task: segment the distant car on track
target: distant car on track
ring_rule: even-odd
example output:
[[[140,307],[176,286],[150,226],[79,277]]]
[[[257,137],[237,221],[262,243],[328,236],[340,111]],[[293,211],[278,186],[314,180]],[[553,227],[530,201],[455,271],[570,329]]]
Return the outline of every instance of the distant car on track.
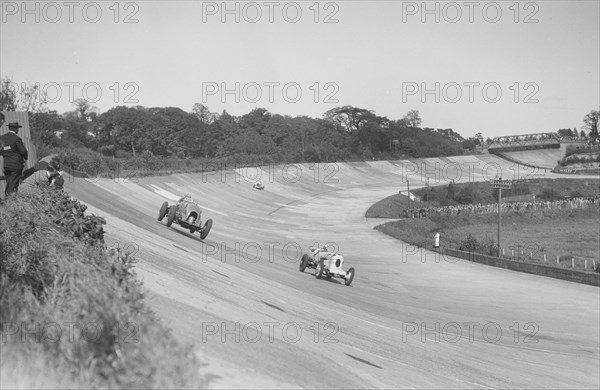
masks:
[[[162,221],[167,216],[166,226],[170,227],[174,222],[186,229],[189,229],[190,233],[200,232],[200,238],[205,239],[208,235],[212,227],[213,220],[209,218],[202,227],[201,215],[202,213],[201,207],[188,196],[187,197],[182,198],[179,203],[169,206],[168,202],[164,202],[159,210],[158,221]]]
[[[330,251],[327,245],[324,245],[320,248],[311,248],[311,255],[305,254],[302,256],[299,268],[300,272],[304,272],[306,268],[315,269],[315,277],[320,280],[323,276],[327,279],[331,279],[332,277],[343,278],[347,287],[352,283],[355,273],[354,268],[350,268],[346,271],[343,270],[344,257],[339,253]]]

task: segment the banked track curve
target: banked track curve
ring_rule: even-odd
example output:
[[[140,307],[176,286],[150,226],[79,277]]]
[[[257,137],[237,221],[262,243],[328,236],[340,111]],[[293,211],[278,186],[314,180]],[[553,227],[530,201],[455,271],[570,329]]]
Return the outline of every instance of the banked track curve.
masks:
[[[427,176],[431,186],[449,181],[480,181],[494,176],[493,167],[514,176],[515,166],[493,156],[464,156],[449,158],[322,165],[319,171],[308,165],[294,165],[295,176],[286,166],[264,167],[263,171],[238,170],[139,178],[136,183],[119,179],[69,179],[66,188],[74,197],[87,204],[90,212],[106,217],[107,241],[136,251],[136,272],[143,281],[151,306],[183,341],[193,343],[200,358],[209,364],[202,371],[216,376],[212,388],[598,388],[600,375],[600,296],[598,288],[440,257],[427,250],[416,250],[371,228],[381,222],[364,219],[364,212],[376,201],[405,189],[408,178],[412,189],[424,185]],[[305,253],[316,242],[333,242],[345,256],[346,266],[356,268],[356,276],[350,288],[336,281],[317,280],[310,272],[298,272],[299,245]],[[213,218],[213,229],[205,241],[174,224],[170,229],[155,219],[162,201],[174,202],[183,193],[191,193],[204,210],[202,219]],[[258,172],[266,189],[258,192],[245,177],[256,178]]]

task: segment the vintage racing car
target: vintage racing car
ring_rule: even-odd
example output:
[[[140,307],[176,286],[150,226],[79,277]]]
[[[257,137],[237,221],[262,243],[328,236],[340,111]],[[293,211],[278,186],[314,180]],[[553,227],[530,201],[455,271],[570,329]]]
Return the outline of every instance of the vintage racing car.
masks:
[[[300,272],[304,272],[305,268],[310,268],[315,269],[315,276],[318,280],[324,276],[329,280],[333,277],[341,278],[345,280],[345,285],[348,286],[352,283],[355,273],[354,268],[349,268],[346,272],[342,268],[345,259],[340,253],[334,252],[329,250],[327,245],[322,245],[322,248],[311,248],[311,255],[305,254],[302,256],[299,268]]]
[[[255,189],[260,190],[264,190],[265,187],[264,186],[261,182],[258,182],[253,185],[254,190]]]
[[[187,229],[189,229],[192,234],[199,230],[200,234],[200,238],[205,239],[208,235],[212,226],[212,219],[208,219],[202,227],[201,218],[202,211],[198,204],[193,201],[189,195],[179,200],[181,201],[177,204],[169,206],[168,202],[164,202],[159,210],[158,221],[162,221],[166,215],[167,219],[166,226],[171,226],[173,222],[174,222]]]

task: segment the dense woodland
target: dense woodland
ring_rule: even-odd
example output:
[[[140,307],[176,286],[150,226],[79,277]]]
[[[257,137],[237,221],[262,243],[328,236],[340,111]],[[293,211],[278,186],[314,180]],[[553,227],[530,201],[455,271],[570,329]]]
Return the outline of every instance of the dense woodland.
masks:
[[[257,108],[246,114],[238,117],[229,114],[225,111],[220,114],[212,113],[203,105],[196,103],[190,113],[178,108],[115,107],[102,114],[89,110],[89,105],[81,100],[76,110],[60,115],[56,111],[30,113],[30,123],[35,143],[49,147],[86,147],[107,156],[122,158],[132,157],[145,152],[159,157],[196,158],[214,158],[241,155],[269,156],[273,161],[304,161],[313,162],[355,159],[367,159],[405,155],[415,157],[458,155],[463,153],[463,138],[450,129],[420,129],[419,112],[412,111],[403,119],[394,121],[376,115],[373,111],[349,106],[335,108],[325,113],[321,119],[304,116],[293,117],[273,114],[262,108]]]
[[[209,108],[199,103],[194,104],[189,112],[173,107],[155,108],[118,106],[101,113],[82,98],[73,102],[73,110],[61,114],[47,109],[44,99],[37,94],[35,89],[15,91],[9,79],[3,79],[0,94],[0,111],[29,111],[32,139],[42,155],[58,151],[72,166],[82,162],[82,155],[104,161],[111,160],[127,161],[133,159],[141,161],[146,169],[168,169],[173,167],[163,161],[209,161],[225,159],[249,163],[303,162],[325,162],[382,159],[415,158],[458,155],[473,152],[476,147],[485,144],[481,133],[466,139],[451,129],[421,128],[422,119],[418,111],[411,110],[399,120],[392,120],[369,109],[350,106],[340,106],[325,112],[320,119],[303,116],[291,117],[272,113],[263,108],[257,108],[242,116],[211,112]]]

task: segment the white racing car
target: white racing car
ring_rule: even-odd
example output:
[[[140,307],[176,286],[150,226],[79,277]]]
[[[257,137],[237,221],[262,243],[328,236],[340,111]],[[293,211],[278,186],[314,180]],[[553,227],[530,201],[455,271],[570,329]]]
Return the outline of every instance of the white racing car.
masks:
[[[304,272],[305,268],[310,268],[315,269],[315,277],[320,280],[324,275],[326,279],[330,279],[333,277],[341,278],[345,280],[345,285],[348,286],[351,284],[355,274],[354,268],[349,268],[346,272],[342,268],[345,259],[340,253],[334,252],[329,250],[327,245],[323,245],[321,248],[311,249],[312,255],[304,254],[302,257],[299,267],[300,272]]]

